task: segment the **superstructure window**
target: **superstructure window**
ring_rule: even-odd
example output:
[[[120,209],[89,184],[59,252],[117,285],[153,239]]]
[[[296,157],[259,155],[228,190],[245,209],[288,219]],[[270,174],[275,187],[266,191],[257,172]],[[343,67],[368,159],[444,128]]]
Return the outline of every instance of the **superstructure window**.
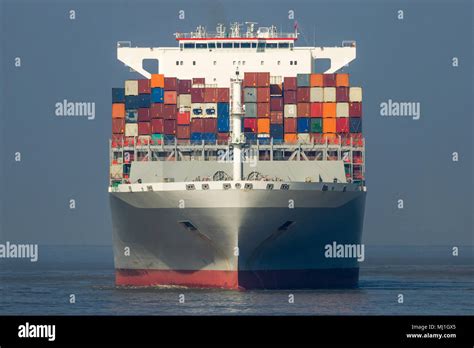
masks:
[[[254,41],[252,44],[251,42],[251,47],[254,48],[258,47],[257,46],[257,45]]]
[[[223,43],[219,42],[215,45],[217,45],[217,48],[222,48],[222,44]]]
[[[293,65],[293,61],[290,61],[290,65]]]
[[[294,65],[297,65],[297,61],[294,61]]]
[[[185,43],[184,46],[185,49],[188,49],[195,48],[195,44],[193,43]]]
[[[196,65],[196,61],[193,61],[193,65]]]
[[[236,42],[233,44],[234,49],[235,48],[240,48],[240,43]]]
[[[197,49],[206,49],[207,47],[207,43],[197,43],[196,46]]]
[[[269,49],[277,48],[277,45],[279,44],[275,43],[266,43],[266,48],[271,48]]]
[[[257,46],[259,48],[263,48],[261,49],[265,48],[265,43],[263,42],[259,42]]]
[[[241,42],[241,48],[250,48],[251,46],[251,44],[247,42],[243,42],[242,44]]]
[[[214,43],[208,43],[209,50],[210,49],[215,49],[216,48],[216,44]]]
[[[179,65],[179,61],[176,61],[176,65]]]
[[[223,48],[232,48],[233,47],[232,43],[223,43]]]
[[[261,65],[264,65],[264,61],[261,61]]]
[[[289,48],[289,43],[279,43],[279,48]]]

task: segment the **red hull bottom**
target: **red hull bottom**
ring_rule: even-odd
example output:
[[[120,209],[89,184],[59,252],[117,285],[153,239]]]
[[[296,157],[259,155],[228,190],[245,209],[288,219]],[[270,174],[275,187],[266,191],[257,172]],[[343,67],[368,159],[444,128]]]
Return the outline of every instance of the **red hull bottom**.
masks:
[[[356,287],[358,283],[358,278],[359,272],[358,268],[343,268],[339,269],[293,270],[274,270],[240,271],[203,270],[195,271],[149,270],[116,269],[116,284],[119,286],[151,286],[168,285],[201,288],[248,289],[283,289],[314,288],[339,288]]]

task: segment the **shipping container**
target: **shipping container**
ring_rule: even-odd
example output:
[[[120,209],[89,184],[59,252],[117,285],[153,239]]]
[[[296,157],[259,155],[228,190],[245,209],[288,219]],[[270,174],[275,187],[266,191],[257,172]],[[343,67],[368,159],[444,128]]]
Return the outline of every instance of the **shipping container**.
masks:
[[[336,116],[339,117],[349,117],[349,103],[336,103]]]
[[[323,121],[323,132],[326,133],[336,133],[337,128],[336,125],[337,125],[336,118],[324,118]]]
[[[122,134],[112,134],[112,144],[111,144],[113,148],[119,147],[123,146],[123,138],[124,138]]]
[[[140,122],[136,125],[138,125],[138,135],[150,135],[151,133],[151,123],[149,122]]]
[[[270,91],[269,87],[258,87],[257,90],[257,102],[260,103],[269,103],[270,101]]]
[[[251,102],[253,103],[257,102],[257,88],[253,87],[247,87],[245,88],[244,89],[244,102],[247,103]]]
[[[179,139],[190,139],[190,127],[187,125],[178,125],[176,131],[176,137]]]
[[[310,77],[310,87],[323,87],[324,84],[323,79],[323,74],[317,73],[312,73]]]
[[[213,133],[217,132],[217,119],[215,118],[206,118],[203,120],[204,132],[207,133]]]
[[[192,103],[191,106],[191,118],[196,117],[204,117],[205,115],[205,104],[201,103]]]
[[[216,103],[217,101],[217,88],[209,88],[209,87],[204,89],[204,102],[207,103]]]
[[[164,103],[172,105],[172,104],[176,105],[177,103],[177,92],[175,91],[165,91],[164,94]]]
[[[125,128],[125,119],[123,118],[113,118],[112,121],[112,133],[115,134],[124,134]]]
[[[349,88],[347,87],[336,87],[336,101],[339,102],[348,102],[349,100]]]
[[[360,117],[356,117],[356,118],[351,117],[350,120],[350,133],[361,133],[362,131],[362,120]]]
[[[271,111],[270,114],[270,120],[271,124],[279,124],[277,125],[283,124],[283,111]]]
[[[164,87],[165,91],[177,91],[178,87],[178,81],[176,77],[165,77],[164,80]]]
[[[297,119],[295,118],[286,118],[284,122],[284,132],[287,133],[296,133],[297,131]]]
[[[138,81],[136,80],[126,80],[125,83],[125,95],[131,95],[135,96],[139,94],[138,91]]]
[[[340,87],[341,86],[345,87],[349,87],[349,74],[345,73],[339,73],[337,74],[336,75],[336,86]]]
[[[177,110],[176,105],[168,104],[164,104],[163,107],[163,118],[165,119],[169,119],[176,120],[177,114]]]
[[[113,179],[122,179],[123,175],[123,165],[121,164],[114,164],[110,166],[110,177]]]
[[[181,94],[189,94],[191,93],[191,89],[192,81],[190,80],[179,80],[178,83],[178,93]]]
[[[201,144],[202,142],[202,132],[191,132],[190,140],[191,144]]]
[[[246,87],[257,87],[257,73],[253,72],[245,72],[244,75],[243,86]]]
[[[283,124],[270,124],[270,136],[275,139],[283,139],[284,135],[284,129]]]
[[[164,122],[164,132],[162,132],[166,135],[175,135],[176,133],[176,121],[171,119],[165,119]]]
[[[264,133],[269,134],[270,132],[270,118],[258,118],[257,125],[258,134],[259,133]]]
[[[297,74],[297,86],[300,87],[310,87],[310,78],[311,74]]]
[[[313,133],[322,133],[322,118],[313,118],[311,119],[310,132]]]
[[[270,73],[268,72],[260,72],[258,73],[257,74],[257,87],[269,87],[270,85]]]
[[[352,102],[361,102],[362,100],[362,88],[360,87],[350,87],[349,90],[349,100]]]
[[[353,102],[349,103],[349,116],[352,117],[361,117],[362,115],[362,103],[358,102]]]
[[[151,88],[164,88],[164,75],[162,74],[152,74],[151,76],[151,80],[150,84]]]
[[[129,110],[127,111],[126,112],[126,119],[125,117],[126,123],[137,123],[138,119],[138,110]],[[147,108],[146,110],[148,110]]]
[[[150,118],[158,118],[163,117],[163,105],[165,104],[159,103],[152,103],[149,110],[149,114]],[[140,108],[139,110],[139,117],[140,115]],[[144,110],[141,112],[145,112]]]
[[[245,117],[257,117],[257,103],[245,103]]]
[[[112,103],[125,103],[125,88],[112,88]]]
[[[191,108],[191,95],[189,94],[179,94],[177,98],[177,104],[178,108]]]
[[[151,90],[150,81],[149,79],[139,79],[138,82],[138,93],[141,94],[151,94]]]
[[[283,93],[282,85],[276,84],[270,84],[270,94],[271,96],[275,95],[277,96],[281,96]]]
[[[162,88],[152,88],[151,91],[151,102],[156,103],[163,103],[164,99],[164,89]]]
[[[227,144],[229,142],[230,134],[227,132],[219,132],[217,135],[217,140],[219,144]]]
[[[123,145],[126,147],[133,147],[135,144],[135,138],[133,137],[124,137],[123,140]]]
[[[128,109],[137,109],[140,107],[141,101],[140,97],[138,96],[125,96],[125,108]]]
[[[309,133],[298,133],[297,136],[299,142],[304,143],[309,143],[311,142],[311,138]]]
[[[163,142],[163,134],[157,134],[153,133],[151,136],[151,143],[157,145],[161,145]]]
[[[324,87],[336,87],[336,74],[323,74],[323,81]]]
[[[229,132],[230,128],[230,119],[228,115],[226,116],[222,116],[218,115],[217,122],[217,127],[219,132]]]
[[[220,103],[228,103],[230,97],[229,88],[217,88],[217,102]]]
[[[244,132],[251,132],[256,133],[258,129],[256,128],[258,127],[257,120],[256,118],[244,118],[243,127],[244,125]]]
[[[134,136],[138,136],[138,124],[136,123],[126,123],[125,126],[125,136],[130,137]]]
[[[202,133],[204,130],[204,119],[202,118],[193,118],[191,121],[191,133]]]
[[[180,125],[189,125],[190,123],[190,112],[186,111],[184,112],[179,112],[177,115],[177,124]]]
[[[194,103],[204,103],[204,88],[191,88],[191,102]]]
[[[123,103],[113,103],[112,106],[112,118],[124,118],[125,116],[125,104]]]
[[[284,117],[287,118],[292,118],[297,117],[297,105],[295,104],[285,104],[284,107]]]
[[[298,103],[297,106],[297,117],[304,117],[302,118],[310,117],[311,115],[311,104],[309,103]]]
[[[336,103],[323,103],[323,118],[329,117],[330,118],[334,118],[337,116],[336,111]]]
[[[173,134],[164,134],[163,136],[163,140],[164,144],[174,144],[176,139],[175,135]]]
[[[313,117],[322,117],[322,111],[323,103],[317,102],[315,103],[310,103],[310,109],[311,107],[310,116]]]
[[[297,134],[295,133],[287,133],[287,131],[284,135],[284,139],[285,143],[296,143],[298,140]]]
[[[270,103],[257,103],[257,117],[261,117],[266,118],[270,117]]]
[[[324,95],[323,90],[325,90],[321,87],[311,87],[310,90],[310,102],[323,102],[324,100]]]
[[[218,117],[224,117],[229,118],[229,103],[217,103],[217,111]]]
[[[300,103],[306,103],[310,102],[310,88],[308,87],[298,87],[297,90],[297,102]]]
[[[350,129],[349,120],[349,118],[345,117],[343,118],[337,118],[336,121],[336,132],[339,133],[349,133]]]
[[[336,91],[335,87],[324,87],[323,90],[323,101],[326,102],[336,102]]]
[[[138,96],[139,104],[139,108],[149,108],[151,104],[151,95],[149,94],[141,94]]]
[[[295,77],[284,77],[283,89],[285,94],[288,91],[296,91],[297,87],[297,78]]]
[[[311,119],[312,118],[304,118],[302,117],[297,119],[297,133],[307,133],[310,131],[311,123],[310,125]]]
[[[286,91],[285,89],[283,97],[284,99],[284,104],[296,104],[297,100],[297,91],[295,90],[290,90]]]
[[[204,85],[205,83],[205,78],[193,78],[192,80],[192,84],[195,85]]]
[[[164,120],[162,119],[152,119],[151,122],[151,133],[157,134],[158,133],[162,134],[164,131]]]
[[[246,139],[247,142],[250,143],[255,144],[257,139],[257,134],[252,132],[245,132],[244,135]]]
[[[214,133],[202,133],[202,140],[207,144],[215,144],[217,140],[217,138],[216,133],[212,132]]]

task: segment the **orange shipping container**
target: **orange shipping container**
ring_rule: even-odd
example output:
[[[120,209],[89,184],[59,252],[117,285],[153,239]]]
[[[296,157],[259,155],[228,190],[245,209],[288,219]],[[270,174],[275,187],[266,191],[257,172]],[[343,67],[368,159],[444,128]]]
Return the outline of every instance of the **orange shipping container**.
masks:
[[[124,118],[125,116],[125,104],[123,103],[113,103],[112,106],[112,118]]]
[[[310,79],[310,87],[322,87],[323,85],[323,75],[321,74],[311,74]]]
[[[330,117],[336,117],[336,103],[323,103],[323,113],[322,111],[323,118]]]
[[[336,128],[337,121],[336,123],[336,118],[324,118],[323,121],[323,133],[336,133]]]
[[[265,133],[269,134],[270,132],[270,118],[259,118],[258,121],[257,130],[258,128],[258,133]]]
[[[164,104],[176,104],[177,100],[177,92],[175,91],[165,91],[164,94]]]
[[[336,86],[338,87],[342,86],[345,87],[349,87],[349,74],[345,73],[343,74],[336,74]]]
[[[296,143],[298,141],[298,137],[296,133],[285,133],[284,137],[284,141],[287,143]]]
[[[339,141],[337,141],[338,139],[337,134],[330,133],[326,133],[324,134],[323,135],[322,140],[325,141],[327,140],[328,143],[333,144],[337,143]]]
[[[151,86],[152,88],[157,87],[164,88],[164,75],[162,74],[152,74],[151,77]]]

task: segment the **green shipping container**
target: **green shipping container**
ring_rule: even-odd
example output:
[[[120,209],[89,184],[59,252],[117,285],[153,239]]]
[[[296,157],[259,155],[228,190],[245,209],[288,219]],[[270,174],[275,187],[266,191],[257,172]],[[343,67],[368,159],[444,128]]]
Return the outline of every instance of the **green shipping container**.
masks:
[[[161,144],[163,140],[164,139],[163,134],[153,134],[152,133],[151,138],[153,142],[153,144]]]
[[[311,121],[311,132],[314,133],[322,133],[322,118],[312,118]]]

